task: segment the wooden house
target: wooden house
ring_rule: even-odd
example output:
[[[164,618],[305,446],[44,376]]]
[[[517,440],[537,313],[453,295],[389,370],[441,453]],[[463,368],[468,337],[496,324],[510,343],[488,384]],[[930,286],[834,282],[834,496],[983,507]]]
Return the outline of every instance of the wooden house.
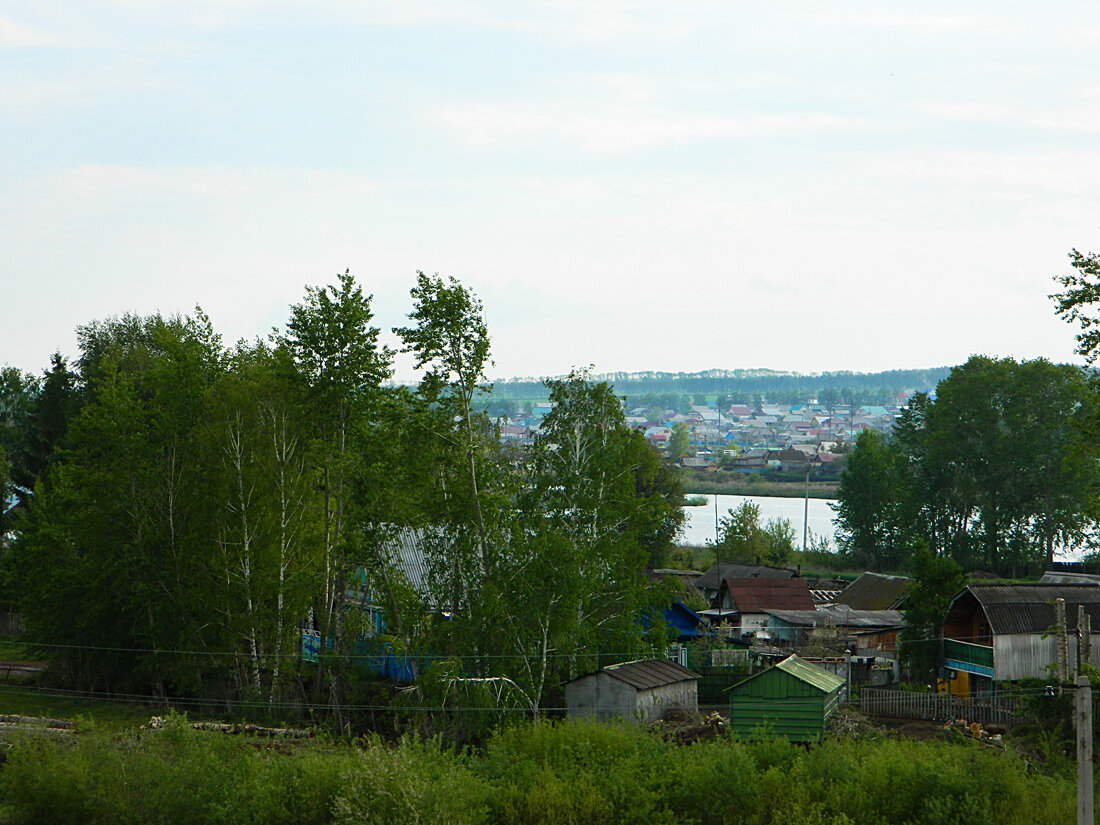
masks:
[[[797,571],[792,569],[771,567],[759,564],[747,564],[739,562],[721,561],[713,565],[695,580],[695,586],[713,608],[717,606],[716,600],[723,581],[729,578],[791,578],[798,575]]]
[[[901,612],[894,610],[855,610],[842,605],[835,605],[811,610],[768,610],[768,635],[773,643],[794,646],[810,643],[812,630],[823,628],[831,628],[836,630],[836,648],[842,651],[848,649],[858,656],[895,656],[897,648],[897,635],[904,623]]]
[[[698,674],[674,662],[658,659],[627,662],[610,666],[567,682],[564,689],[569,717],[586,717],[604,721],[615,719],[645,723],[657,721],[670,709],[698,710]]]
[[[953,682],[952,691],[961,693],[990,690],[993,682],[1037,678],[1053,679],[1050,666],[1056,662],[1058,640],[1052,630],[1055,624],[1055,600],[1061,597],[1065,601],[1070,668],[1076,662],[1077,650],[1078,606],[1083,607],[1092,624],[1090,664],[1100,667],[1100,586],[1093,584],[1012,584],[1008,585],[970,585],[952,600],[946,613],[943,626],[943,665],[947,670],[966,676]]]
[[[717,608],[701,612],[712,622],[718,621],[735,627],[743,635],[752,633],[767,639],[768,610],[804,610],[813,611],[815,607],[806,580],[797,576],[785,578],[725,578],[719,587]]]
[[[817,742],[822,738],[829,718],[839,705],[843,679],[795,656],[791,655],[772,667],[758,673],[728,689],[730,708],[730,730],[734,735],[749,736],[761,733],[785,737],[793,742]]]

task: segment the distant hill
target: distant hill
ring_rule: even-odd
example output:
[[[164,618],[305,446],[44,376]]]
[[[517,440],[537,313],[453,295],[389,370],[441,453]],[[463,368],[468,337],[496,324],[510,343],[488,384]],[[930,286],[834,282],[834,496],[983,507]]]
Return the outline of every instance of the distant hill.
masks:
[[[617,393],[633,400],[648,396],[676,395],[691,396],[724,396],[733,403],[748,403],[758,396],[769,401],[794,403],[817,398],[824,390],[839,393],[838,402],[850,398],[857,403],[884,403],[900,392],[910,390],[922,391],[932,389],[951,372],[952,366],[864,373],[848,371],[805,373],[758,368],[748,369],[712,369],[695,372],[615,372],[595,374],[594,378],[612,383]],[[526,399],[543,397],[547,394],[540,379],[527,377],[498,380],[494,385],[494,397],[498,399]]]

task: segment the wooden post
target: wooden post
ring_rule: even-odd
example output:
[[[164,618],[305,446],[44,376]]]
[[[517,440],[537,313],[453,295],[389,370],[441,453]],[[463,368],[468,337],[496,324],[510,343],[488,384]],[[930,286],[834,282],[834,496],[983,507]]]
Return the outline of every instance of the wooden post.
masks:
[[[1064,598],[1056,598],[1055,603],[1055,616],[1057,663],[1057,675],[1059,685],[1064,685],[1068,683],[1068,647],[1067,628]]]
[[[1078,624],[1080,636],[1079,637],[1079,673],[1085,673],[1083,666],[1087,664],[1091,664],[1091,617],[1085,610],[1083,606],[1079,606],[1079,617]]]
[[[1079,674],[1076,679],[1075,716],[1077,747],[1077,825],[1094,825],[1092,740],[1093,736],[1092,723],[1092,694],[1089,678]]]

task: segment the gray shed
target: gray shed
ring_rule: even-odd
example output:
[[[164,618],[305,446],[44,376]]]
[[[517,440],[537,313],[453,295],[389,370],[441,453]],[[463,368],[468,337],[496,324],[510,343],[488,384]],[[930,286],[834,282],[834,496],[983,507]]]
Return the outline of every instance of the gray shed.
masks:
[[[606,667],[595,672],[572,680],[565,685],[565,697],[569,716],[593,718],[602,721],[618,718],[645,723],[656,721],[669,709],[697,710],[698,705],[697,692],[698,674],[676,663],[661,659],[651,659],[628,662]]]

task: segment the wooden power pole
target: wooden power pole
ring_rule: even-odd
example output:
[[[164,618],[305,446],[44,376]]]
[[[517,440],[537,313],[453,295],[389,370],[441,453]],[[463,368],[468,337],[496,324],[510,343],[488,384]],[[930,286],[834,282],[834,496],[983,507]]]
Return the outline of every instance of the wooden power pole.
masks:
[[[1094,824],[1092,731],[1092,692],[1088,676],[1078,675],[1076,679],[1075,716],[1077,747],[1077,825],[1090,825]]]

